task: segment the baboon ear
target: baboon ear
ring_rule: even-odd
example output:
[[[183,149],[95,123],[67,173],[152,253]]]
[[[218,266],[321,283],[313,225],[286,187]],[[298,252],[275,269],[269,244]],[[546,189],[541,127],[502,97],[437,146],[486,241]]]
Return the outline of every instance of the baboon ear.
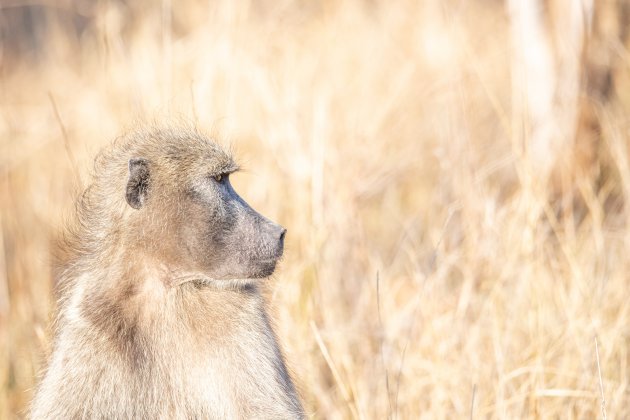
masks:
[[[133,209],[139,209],[144,205],[147,195],[149,186],[150,176],[149,164],[147,160],[142,158],[133,158],[128,161],[129,175],[126,190],[126,201]]]

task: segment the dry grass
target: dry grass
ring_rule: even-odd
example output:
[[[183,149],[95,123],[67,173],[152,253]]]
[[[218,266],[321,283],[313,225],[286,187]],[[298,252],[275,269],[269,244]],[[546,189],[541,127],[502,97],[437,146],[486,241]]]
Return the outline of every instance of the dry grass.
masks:
[[[88,25],[80,35],[68,25],[73,2],[38,8],[48,17],[47,39],[35,60],[3,49],[0,91],[0,418],[22,418],[49,343],[48,326],[53,309],[50,246],[89,170],[93,156],[101,146],[140,120],[185,119],[232,144],[248,170],[234,179],[238,190],[256,208],[289,228],[286,257],[271,284],[278,332],[312,418],[596,418],[606,413],[609,418],[630,418],[629,370],[630,340],[629,258],[630,171],[627,73],[630,55],[622,42],[615,45],[617,61],[611,101],[581,95],[592,107],[596,130],[561,155],[553,175],[545,175],[528,156],[529,123],[515,102],[509,23],[504,4],[495,1],[359,2],[207,2],[143,2],[76,2]],[[0,10],[7,13],[21,2],[8,0]]]

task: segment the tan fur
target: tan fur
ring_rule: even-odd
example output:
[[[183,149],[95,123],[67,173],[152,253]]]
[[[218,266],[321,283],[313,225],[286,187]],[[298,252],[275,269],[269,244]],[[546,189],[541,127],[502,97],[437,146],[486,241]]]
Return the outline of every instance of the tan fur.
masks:
[[[204,265],[208,255],[196,255],[195,241],[184,236],[198,231],[204,220],[195,218],[196,210],[187,213],[186,188],[213,172],[226,173],[237,168],[231,158],[207,138],[192,130],[172,129],[146,129],[121,139],[96,160],[94,182],[79,201],[77,222],[68,233],[59,281],[59,309],[53,353],[32,405],[32,419],[104,418],[109,419],[288,419],[303,418],[303,412],[296,392],[288,374],[259,290],[259,280],[245,279],[219,280],[210,276]],[[147,157],[153,166],[148,205],[137,211],[126,204],[124,195],[128,160],[139,155]]]

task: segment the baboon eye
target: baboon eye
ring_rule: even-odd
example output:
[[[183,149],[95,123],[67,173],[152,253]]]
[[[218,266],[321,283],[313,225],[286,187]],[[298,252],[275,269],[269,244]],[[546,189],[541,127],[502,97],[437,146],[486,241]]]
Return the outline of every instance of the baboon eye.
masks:
[[[228,174],[217,174],[219,175],[215,175],[212,177],[216,182],[220,183],[226,180],[228,176]]]

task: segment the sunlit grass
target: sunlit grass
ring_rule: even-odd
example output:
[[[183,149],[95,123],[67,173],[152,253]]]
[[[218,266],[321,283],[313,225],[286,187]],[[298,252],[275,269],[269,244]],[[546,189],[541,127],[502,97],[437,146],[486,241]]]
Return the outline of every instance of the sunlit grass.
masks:
[[[500,2],[412,2],[224,3],[212,7],[194,2],[134,2],[134,7],[105,1],[83,11],[89,23],[84,33],[71,35],[62,18],[72,7],[44,8],[52,23],[38,60],[4,51],[0,87],[0,418],[23,417],[50,342],[50,322],[54,304],[50,249],[100,147],[140,122],[190,121],[232,147],[246,170],[234,178],[236,188],[258,211],[288,227],[286,256],[269,285],[269,299],[280,339],[309,413],[315,418],[468,418],[474,398],[474,418],[594,418],[601,415],[602,388],[609,418],[630,417],[628,386],[630,317],[625,200],[630,196],[630,167],[623,90],[616,101],[596,104],[597,137],[583,145],[562,155],[552,175],[540,171],[527,153],[527,120],[515,107],[509,23]],[[594,338],[598,340],[601,384]]]

